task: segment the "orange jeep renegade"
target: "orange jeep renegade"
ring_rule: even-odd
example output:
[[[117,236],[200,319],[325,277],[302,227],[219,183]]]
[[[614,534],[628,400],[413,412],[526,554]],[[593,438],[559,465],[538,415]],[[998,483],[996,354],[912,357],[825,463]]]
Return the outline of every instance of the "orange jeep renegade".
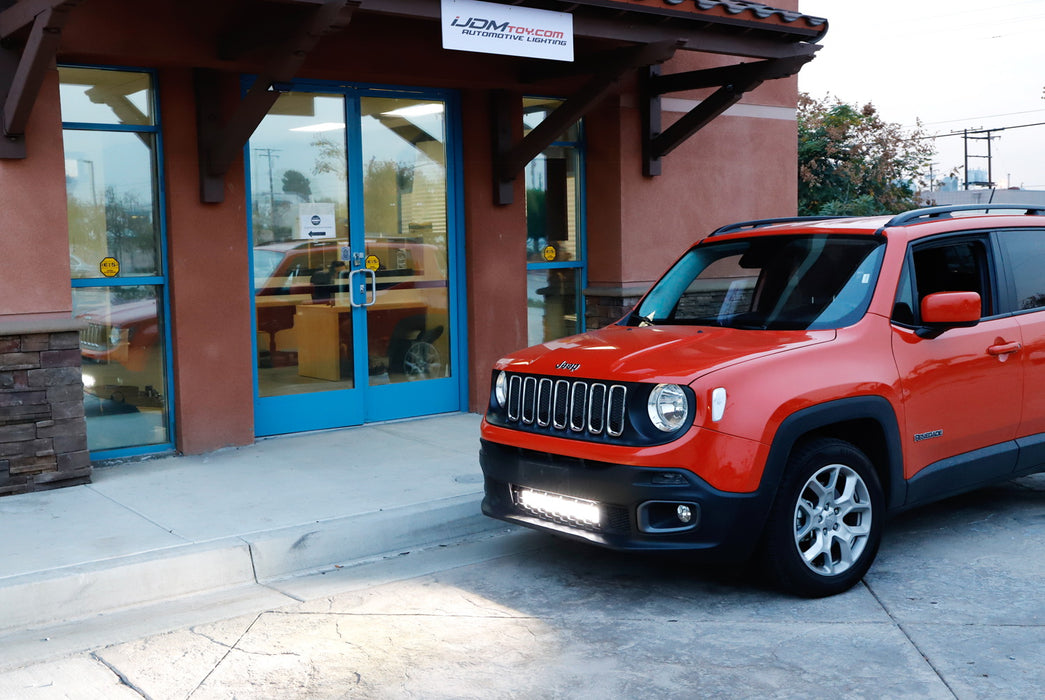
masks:
[[[821,596],[844,592],[863,577],[876,555],[886,514],[1045,469],[1045,211],[1026,205],[962,205],[915,210],[889,218],[808,218],[745,222],[721,228],[689,249],[622,320],[609,327],[522,350],[497,362],[482,432],[481,462],[485,477],[484,513],[496,518],[621,550],[695,551],[722,560],[744,560],[756,555],[775,584],[798,595]]]

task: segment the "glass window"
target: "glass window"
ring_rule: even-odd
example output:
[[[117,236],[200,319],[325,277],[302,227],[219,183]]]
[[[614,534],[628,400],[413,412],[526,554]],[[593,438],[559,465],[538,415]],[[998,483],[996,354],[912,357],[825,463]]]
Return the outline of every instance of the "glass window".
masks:
[[[1010,270],[1015,294],[1015,311],[1021,311],[1045,307],[1045,277],[1041,274],[1045,266],[1045,246],[1042,242],[1043,231],[1038,230],[1009,230],[999,232],[999,240]]]
[[[543,270],[532,270],[527,272],[528,340],[530,345],[539,344],[548,340],[569,336],[578,332],[578,293],[577,270],[573,268],[554,268]]]
[[[916,248],[913,255],[915,284],[917,295],[918,312],[922,301],[927,295],[939,292],[976,292],[981,296],[982,316],[991,316],[992,301],[987,282],[986,245],[980,240],[963,239],[942,245],[932,245]]]
[[[525,171],[526,193],[527,247],[528,338],[531,345],[584,331],[584,305],[582,291],[586,276],[586,257],[584,245],[583,186],[583,151],[581,147],[581,126],[579,122],[572,126],[553,144],[528,164]],[[547,98],[524,98],[524,128],[528,132],[554,111],[561,101]]]
[[[158,285],[119,285],[121,286],[73,288],[73,313],[87,324],[80,338],[83,366],[84,400],[88,426],[88,449],[96,451],[164,443],[168,442],[163,307]]]
[[[73,67],[59,67],[66,173],[73,314],[85,324],[80,336],[89,450],[118,456],[128,450],[147,451],[170,446],[171,440],[166,322],[166,288],[163,255],[162,191],[157,156],[161,147],[152,76],[149,72]]]
[[[349,315],[337,312],[331,304],[343,296],[347,286],[345,253],[349,249],[345,106],[344,96],[302,92],[283,93],[250,138],[251,204],[257,344],[258,391],[260,396],[277,396],[354,387],[351,358],[353,331]],[[308,213],[327,219],[331,230],[316,240],[309,240]],[[318,353],[326,362],[311,359]]]
[[[659,280],[628,320],[631,325],[665,324],[719,326],[752,330],[795,330],[839,328],[854,323],[861,318],[870,302],[884,249],[882,242],[872,237],[814,236],[755,237],[694,247]]]
[[[94,68],[60,67],[60,94],[63,121],[107,125],[148,126],[154,124],[152,75],[146,72],[114,70],[103,70]]]
[[[64,136],[72,277],[81,279],[104,277],[100,263],[107,258],[118,260],[121,276],[160,274],[160,262],[156,192],[153,186],[154,164],[154,138],[152,134],[66,129]]]
[[[361,99],[363,174],[363,199],[366,258],[376,262],[375,277],[376,288],[373,305],[367,307],[367,347],[370,385],[436,379],[451,376],[447,217],[447,173],[445,107],[444,102],[403,98],[365,97]]]

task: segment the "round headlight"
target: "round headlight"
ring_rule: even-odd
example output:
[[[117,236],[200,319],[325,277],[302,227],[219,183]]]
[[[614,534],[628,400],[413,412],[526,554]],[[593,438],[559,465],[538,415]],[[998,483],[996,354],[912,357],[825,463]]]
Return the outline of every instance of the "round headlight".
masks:
[[[503,408],[506,405],[508,389],[508,380],[506,372],[502,371],[496,376],[494,391],[495,399],[498,405]]]
[[[111,346],[115,346],[119,344],[122,338],[121,330],[117,327],[113,327],[110,331],[109,336],[109,342]]]
[[[671,432],[679,429],[686,421],[689,411],[688,399],[682,387],[674,384],[660,384],[653,389],[648,400],[648,414],[654,426],[664,432]]]

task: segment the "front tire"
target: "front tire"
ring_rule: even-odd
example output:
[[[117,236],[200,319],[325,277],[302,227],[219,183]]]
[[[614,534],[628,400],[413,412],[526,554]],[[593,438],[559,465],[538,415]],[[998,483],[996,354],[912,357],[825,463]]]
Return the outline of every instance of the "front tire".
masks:
[[[884,498],[877,474],[867,456],[852,444],[839,439],[821,438],[804,445],[792,455],[767,522],[762,551],[762,561],[771,580],[784,590],[805,597],[823,597],[847,591],[864,576],[875,558],[880,542],[884,509]]]

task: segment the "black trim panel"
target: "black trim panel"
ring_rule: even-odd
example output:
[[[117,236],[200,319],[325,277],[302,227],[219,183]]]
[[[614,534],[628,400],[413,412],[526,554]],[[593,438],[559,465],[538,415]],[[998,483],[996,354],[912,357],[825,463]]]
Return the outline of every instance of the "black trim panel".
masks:
[[[1018,438],[1016,442],[1019,448],[1019,455],[1015,469],[1015,475],[1020,476],[1045,471],[1045,433]]]
[[[913,476],[908,482],[908,507],[936,501],[1013,477],[1020,451],[1017,441],[1013,440],[941,460],[926,467]]]

